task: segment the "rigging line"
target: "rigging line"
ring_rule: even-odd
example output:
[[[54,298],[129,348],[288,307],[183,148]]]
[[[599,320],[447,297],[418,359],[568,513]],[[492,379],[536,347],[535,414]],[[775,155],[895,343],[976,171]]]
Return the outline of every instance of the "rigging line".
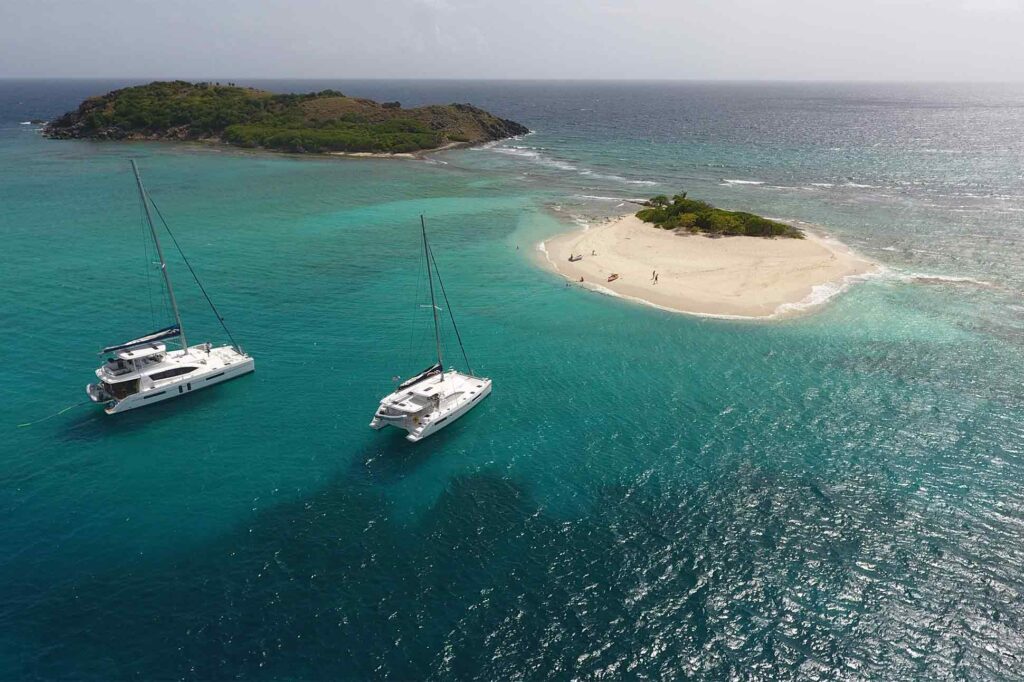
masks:
[[[142,229],[140,233],[142,237],[143,246],[144,268],[144,272],[146,280],[147,295],[151,317],[150,325],[155,328],[156,324],[156,316],[153,301],[151,281],[151,274],[152,264],[149,252],[149,238],[146,232],[144,210],[141,197],[138,197],[139,211],[139,224]]]
[[[433,285],[433,277],[431,273],[431,257],[425,227],[424,215],[420,214],[424,253],[431,299],[432,317],[433,317],[435,341],[437,354],[437,363],[443,367],[441,340],[441,327],[437,310],[435,291]]]
[[[419,323],[420,315],[420,306],[419,304],[423,287],[423,280],[424,262],[417,257],[415,260],[416,264],[416,270],[414,280],[414,295],[412,299],[413,305],[410,315],[411,323],[409,332],[407,353],[406,354],[407,361],[411,363],[416,359],[415,350],[420,347],[423,335],[422,328]]]
[[[236,341],[228,328],[224,319],[219,312],[180,246],[158,207],[147,192],[147,197],[155,210],[164,227],[193,277],[211,308],[230,340],[235,349],[241,352],[241,347]]]
[[[445,306],[448,310],[464,360],[465,360],[468,371],[471,376],[473,375],[472,369],[462,341],[460,333],[457,326],[451,306],[448,300],[444,285],[434,257],[432,249],[428,244],[427,248],[430,259],[434,266],[434,271],[437,276],[445,303]]]

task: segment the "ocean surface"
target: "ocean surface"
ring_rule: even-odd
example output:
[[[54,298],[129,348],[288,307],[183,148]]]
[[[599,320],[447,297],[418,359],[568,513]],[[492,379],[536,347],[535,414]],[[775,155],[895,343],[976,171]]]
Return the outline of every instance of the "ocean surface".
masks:
[[[0,81],[0,519],[0,679],[599,679],[1021,679],[1024,664],[1024,86],[634,83],[248,82],[281,92],[336,88],[353,95],[414,104],[468,101],[531,127],[531,136],[419,160],[311,158],[177,144],[48,141],[28,121],[53,117],[127,81]],[[625,200],[683,190],[721,205],[818,226],[884,265],[883,274],[840,291],[814,313],[776,322],[746,322],[680,316],[571,287],[540,266],[542,239],[633,208]],[[257,359],[255,374],[180,400],[109,418],[82,400],[103,346],[142,334],[169,321],[127,159],[137,158],[148,188],[240,343]],[[466,417],[417,446],[366,425],[392,382],[433,362],[418,229],[423,213],[473,369],[494,379],[494,393]],[[169,262],[191,341],[226,341],[176,253]],[[463,367],[449,333],[447,356]]]

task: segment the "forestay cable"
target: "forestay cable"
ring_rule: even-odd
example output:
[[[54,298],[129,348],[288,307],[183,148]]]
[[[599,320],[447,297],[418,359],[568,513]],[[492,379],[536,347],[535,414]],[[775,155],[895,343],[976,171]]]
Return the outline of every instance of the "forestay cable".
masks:
[[[219,312],[180,246],[159,208],[147,191],[147,197],[155,210],[160,220],[194,279],[218,320],[231,341],[233,346],[240,352],[242,351],[241,347],[236,341],[228,328],[224,319]]]
[[[447,297],[444,285],[434,257],[433,251],[428,242],[427,249],[430,259],[434,266],[434,271],[437,276],[445,303],[445,306],[448,310],[464,360],[465,360],[468,372],[472,377],[473,373],[457,326],[452,309]]]

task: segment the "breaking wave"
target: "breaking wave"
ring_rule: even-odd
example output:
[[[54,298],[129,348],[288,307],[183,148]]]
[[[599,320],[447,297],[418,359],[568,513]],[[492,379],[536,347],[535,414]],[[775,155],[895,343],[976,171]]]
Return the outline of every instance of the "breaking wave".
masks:
[[[986,288],[993,288],[997,286],[994,282],[963,276],[952,276],[921,273],[896,273],[893,278],[907,283],[945,285],[948,284],[954,284],[974,286]]]
[[[642,179],[632,179],[619,175],[599,172],[592,169],[581,168],[569,162],[548,155],[545,148],[510,144],[505,141],[497,141],[474,148],[478,149],[486,149],[493,152],[528,160],[550,168],[566,171],[574,171],[584,177],[613,181],[631,185],[644,185],[648,186],[657,185],[657,181]]]

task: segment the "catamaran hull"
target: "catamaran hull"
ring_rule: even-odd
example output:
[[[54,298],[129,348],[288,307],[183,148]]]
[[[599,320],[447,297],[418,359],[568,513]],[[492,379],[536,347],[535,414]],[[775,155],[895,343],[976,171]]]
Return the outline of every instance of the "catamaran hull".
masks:
[[[370,427],[378,430],[388,426],[393,426],[407,431],[406,441],[415,442],[420,441],[449,425],[471,410],[490,394],[492,387],[491,381],[487,380],[479,392],[463,404],[426,423],[416,421],[410,416],[397,419],[384,417],[379,414],[371,421]]]
[[[96,390],[96,385],[87,385],[86,392],[94,402],[106,402],[104,412],[111,415],[147,406],[186,395],[205,388],[234,379],[254,371],[254,360],[250,357],[245,357],[241,360],[237,361],[226,367],[218,367],[205,371],[197,371],[184,376],[180,380],[149,390],[137,393],[120,400],[103,400]]]

